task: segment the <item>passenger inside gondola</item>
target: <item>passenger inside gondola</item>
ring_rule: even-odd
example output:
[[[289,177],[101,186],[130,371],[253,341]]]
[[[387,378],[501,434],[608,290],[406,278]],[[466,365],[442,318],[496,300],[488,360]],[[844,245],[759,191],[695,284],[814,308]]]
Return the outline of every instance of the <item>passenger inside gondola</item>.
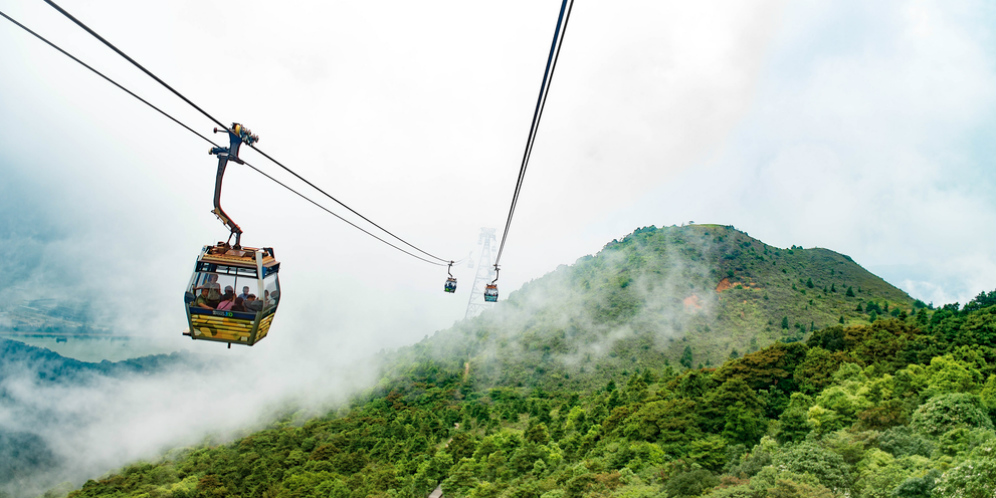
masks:
[[[216,308],[222,299],[220,282],[218,283],[218,274],[208,274],[204,286],[209,291],[207,297],[208,303],[211,308]]]
[[[264,280],[264,293],[263,306],[266,310],[276,305],[280,294],[277,282],[274,278],[268,278]]]
[[[225,286],[225,293],[221,296],[221,300],[216,309],[221,310],[231,310],[232,307],[236,298],[233,287],[231,286]]]
[[[254,294],[249,294],[244,304],[247,310],[253,312],[262,310],[263,306],[262,301],[258,300]]]
[[[208,297],[210,293],[210,288],[201,286],[200,289],[201,292],[193,302],[192,305],[197,307],[209,309],[214,309],[214,307],[210,305]]]

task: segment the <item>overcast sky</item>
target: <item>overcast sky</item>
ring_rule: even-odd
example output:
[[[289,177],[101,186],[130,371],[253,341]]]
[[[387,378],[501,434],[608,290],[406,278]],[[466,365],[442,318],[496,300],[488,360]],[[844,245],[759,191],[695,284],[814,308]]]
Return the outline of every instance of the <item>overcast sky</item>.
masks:
[[[826,247],[843,253],[925,302],[964,301],[996,286],[996,167],[996,64],[993,5],[983,2],[648,2],[578,2],[571,21],[502,263],[502,295],[641,226],[688,222],[730,224],[770,244]],[[330,2],[61,0],[60,4],[216,117],[243,123],[261,137],[259,146],[354,208],[432,254],[459,260],[475,250],[480,227],[503,228],[559,5],[557,1]],[[0,26],[0,170],[6,267],[19,295],[91,296],[118,331],[174,338],[178,347],[188,345],[180,298],[200,246],[226,238],[226,231],[210,212],[215,165],[208,145],[5,21]],[[414,341],[463,317],[474,270],[459,266],[457,295],[441,292],[446,270],[414,260],[338,221],[244,167],[232,165],[227,172],[223,205],[244,230],[243,244],[276,248],[285,298],[265,347],[285,352],[345,346],[370,349]],[[205,134],[215,126],[41,1],[0,0],[2,9]],[[242,157],[283,180],[289,177],[250,149]]]

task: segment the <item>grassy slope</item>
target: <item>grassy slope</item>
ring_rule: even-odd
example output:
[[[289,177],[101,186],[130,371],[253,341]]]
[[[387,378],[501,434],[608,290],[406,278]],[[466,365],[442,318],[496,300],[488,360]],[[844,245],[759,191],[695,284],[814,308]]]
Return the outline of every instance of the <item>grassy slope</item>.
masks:
[[[848,257],[826,249],[777,249],[728,226],[694,225],[684,227],[645,228],[607,246],[596,255],[584,257],[527,284],[494,309],[473,320],[438,333],[400,356],[416,357],[428,350],[440,361],[472,364],[471,375],[485,383],[537,385],[549,388],[595,384],[640,369],[677,364],[687,345],[693,353],[692,366],[721,364],[735,349],[740,355],[779,340],[799,340],[811,329],[836,325],[842,316],[847,324],[868,323],[869,316],[855,309],[870,300],[908,311],[914,302],[908,295],[862,268]],[[854,289],[854,298],[844,295],[849,286]],[[788,317],[789,329],[782,329],[782,319]]]

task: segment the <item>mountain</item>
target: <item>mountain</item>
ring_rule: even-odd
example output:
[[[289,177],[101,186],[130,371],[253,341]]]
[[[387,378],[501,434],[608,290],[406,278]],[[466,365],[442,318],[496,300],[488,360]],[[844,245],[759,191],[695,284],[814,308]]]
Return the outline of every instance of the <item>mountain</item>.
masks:
[[[800,341],[811,331],[841,324],[868,324],[879,316],[909,314],[922,304],[855,263],[850,257],[823,248],[775,248],[729,226],[691,225],[681,227],[643,228],[608,244],[595,256],[585,256],[523,286],[489,312],[434,335],[401,355],[427,352],[438,360],[469,364],[469,372],[485,384],[508,384],[511,379],[548,388],[582,385],[594,378],[599,382],[642,368],[657,368],[666,363],[688,367],[714,365],[777,341]]]
[[[51,472],[73,463],[64,461],[53,447],[65,443],[51,436],[60,432],[56,428],[75,427],[82,431],[89,420],[82,420],[79,413],[71,409],[61,411],[60,403],[78,404],[73,395],[85,396],[88,389],[104,389],[116,380],[131,379],[137,376],[151,377],[172,369],[184,369],[196,373],[204,370],[207,362],[193,355],[178,353],[142,357],[116,362],[103,361],[98,363],[84,362],[64,357],[47,349],[31,346],[18,341],[0,338],[0,497],[4,497],[6,492],[24,491],[38,480],[51,480]],[[62,399],[50,399],[54,394]]]
[[[530,283],[488,312],[387,357],[381,383],[337,410],[305,421],[290,417],[230,443],[174,449],[157,461],[137,463],[84,484],[68,498],[139,496],[169,497],[422,498],[438,485],[449,498],[773,498],[927,498],[947,496],[994,496],[996,484],[996,291],[983,293],[965,306],[925,307],[840,255],[823,249],[774,249],[728,227],[693,226],[640,230],[599,252]],[[716,368],[690,366],[687,351],[713,362]],[[734,347],[747,343],[743,354],[732,355]]]
[[[438,485],[449,498],[775,498],[888,498],[990,497],[996,492],[996,301],[996,291],[982,294],[963,308],[953,304],[937,310],[920,308],[914,317],[880,319],[870,324],[834,326],[814,331],[805,342],[779,342],[712,368],[678,370],[670,366],[643,370],[585,390],[518,387],[519,379],[486,388],[470,380],[465,368],[453,368],[422,354],[401,376],[386,378],[379,387],[337,411],[306,420],[285,419],[231,443],[176,449],[155,462],[140,462],[84,484],[68,498],[141,496],[173,498],[229,496],[269,498],[423,498]]]
[[[0,380],[18,376],[28,375],[43,383],[60,384],[77,384],[89,382],[96,376],[113,377],[120,377],[136,375],[153,375],[167,368],[182,367],[195,369],[203,366],[202,360],[185,353],[177,353],[147,356],[114,362],[104,360],[98,363],[81,361],[71,358],[64,357],[48,349],[28,345],[19,341],[0,338]],[[0,387],[0,400],[5,399],[5,393]]]

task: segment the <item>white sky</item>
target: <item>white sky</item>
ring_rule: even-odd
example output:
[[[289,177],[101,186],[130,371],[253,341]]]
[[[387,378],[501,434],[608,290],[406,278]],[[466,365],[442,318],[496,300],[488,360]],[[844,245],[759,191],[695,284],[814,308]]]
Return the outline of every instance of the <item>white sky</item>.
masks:
[[[992,44],[993,8],[986,3],[904,2],[579,2],[574,12],[502,264],[502,295],[641,226],[703,222],[732,224],[773,245],[823,246],[842,252],[926,302],[964,301],[996,286],[993,132],[996,124],[996,59]],[[502,2],[271,2],[63,0],[60,4],[222,121],[241,121],[261,137],[259,146],[364,214],[432,253],[459,260],[475,249],[480,226],[502,229],[559,5],[555,0]],[[160,337],[176,335],[185,326],[179,298],[199,246],[225,238],[226,231],[210,212],[215,164],[206,144],[5,21],[0,26],[0,174],[26,202],[4,216],[52,224],[62,236],[44,246],[44,271],[37,272],[26,292],[91,294],[116,316],[118,329]],[[245,231],[243,244],[273,246],[283,263],[284,301],[268,346],[292,350],[318,332],[325,341],[359,341],[372,348],[409,342],[462,319],[474,270],[458,268],[461,287],[455,296],[442,294],[445,269],[424,264],[378,243],[248,170],[231,165],[222,204]],[[0,0],[2,10],[207,134],[213,125],[42,2]],[[250,149],[242,157],[284,180],[288,176]]]

